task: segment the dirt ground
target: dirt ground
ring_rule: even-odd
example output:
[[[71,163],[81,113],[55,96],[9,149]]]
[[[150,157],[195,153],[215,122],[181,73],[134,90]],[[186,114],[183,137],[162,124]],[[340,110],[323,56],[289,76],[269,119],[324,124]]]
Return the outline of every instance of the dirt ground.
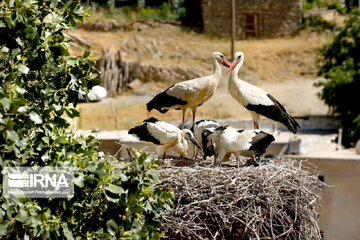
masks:
[[[78,108],[82,114],[79,120],[78,128],[85,129],[99,129],[104,130],[127,129],[142,122],[146,118],[153,116],[166,121],[181,121],[181,111],[171,110],[165,114],[161,114],[153,110],[150,114],[146,110],[146,103],[158,92],[148,91],[148,84],[144,84],[142,88],[136,93],[131,95],[108,98],[100,102],[79,104]],[[318,89],[313,86],[317,79],[299,78],[291,81],[277,82],[264,82],[257,85],[268,91],[283,104],[288,111],[294,116],[323,115],[327,114],[328,110],[327,106],[317,98],[316,94]],[[224,79],[212,98],[208,101],[198,108],[197,115],[202,118],[218,119],[231,118],[251,118],[250,114],[237,102],[229,94],[227,88],[228,78]],[[187,111],[187,118],[191,118],[191,112]]]
[[[245,61],[241,71],[239,77],[266,90],[279,100],[292,115],[296,116],[319,115],[327,114],[328,108],[316,96],[319,89],[314,87],[314,83],[320,80],[316,75],[315,61],[316,57],[315,51],[330,39],[329,35],[324,33],[318,34],[304,32],[295,37],[279,39],[236,41],[235,50],[245,52]],[[131,60],[138,59],[144,64],[179,65],[198,72],[202,75],[212,74],[212,67],[209,58],[213,51],[221,51],[230,59],[230,41],[225,39],[219,39],[196,33],[184,31],[180,27],[167,24],[159,24],[155,27],[149,27],[139,31],[115,32],[104,32],[86,31],[82,29],[77,30],[72,34],[88,42],[96,60],[100,56],[102,47],[107,48],[111,45],[127,53],[126,58]],[[147,117],[154,116],[166,121],[181,120],[181,112],[172,110],[163,115],[156,112],[147,113],[145,104],[155,95],[171,84],[153,82],[150,78],[135,92],[129,92],[124,95],[106,99],[100,102],[79,104],[77,108],[81,111],[81,117],[78,121],[78,128],[87,129],[99,129],[103,130],[126,129],[140,123]],[[224,74],[223,79],[218,89],[210,100],[198,108],[197,116],[205,118],[249,118],[250,116],[229,94],[227,89],[228,77]],[[156,58],[142,46],[154,41],[162,57]],[[71,54],[81,54],[83,50],[80,46],[71,45]],[[191,116],[189,111],[187,117]]]

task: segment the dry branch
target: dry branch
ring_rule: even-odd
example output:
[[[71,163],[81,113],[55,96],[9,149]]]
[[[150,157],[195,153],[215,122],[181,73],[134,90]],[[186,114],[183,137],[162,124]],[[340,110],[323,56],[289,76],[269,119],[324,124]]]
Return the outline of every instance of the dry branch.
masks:
[[[174,195],[173,199],[174,208],[165,212],[162,216],[162,225],[171,239],[321,239],[320,233],[317,223],[320,209],[319,196],[314,192],[327,186],[319,180],[314,170],[304,166],[303,162],[297,162],[293,160],[284,160],[279,162],[271,162],[257,167],[249,166],[238,168],[213,168],[196,166],[192,168],[186,167],[167,167],[159,170],[161,181],[158,186],[167,190],[174,189]]]

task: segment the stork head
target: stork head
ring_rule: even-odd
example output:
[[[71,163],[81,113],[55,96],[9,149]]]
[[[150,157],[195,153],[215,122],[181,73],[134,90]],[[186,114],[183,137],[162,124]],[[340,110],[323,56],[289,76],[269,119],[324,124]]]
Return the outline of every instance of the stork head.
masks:
[[[238,64],[242,65],[244,60],[244,53],[242,52],[236,52],[234,55],[234,59],[230,66],[228,71],[227,71],[226,75]]]
[[[183,129],[185,130],[181,130],[183,131],[183,135],[185,138],[186,139],[189,141],[191,141],[194,145],[200,149],[201,149],[201,146],[200,145],[195,138],[192,132],[188,129]]]
[[[230,64],[222,53],[218,52],[213,52],[212,55],[212,59],[217,61],[218,63],[223,65],[229,68],[230,66]]]

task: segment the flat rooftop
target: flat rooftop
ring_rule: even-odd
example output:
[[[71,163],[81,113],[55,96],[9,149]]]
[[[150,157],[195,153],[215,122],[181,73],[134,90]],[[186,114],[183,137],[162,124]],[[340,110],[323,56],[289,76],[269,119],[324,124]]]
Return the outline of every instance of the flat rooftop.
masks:
[[[300,154],[284,154],[283,156],[294,158],[303,159],[317,159],[340,160],[360,160],[360,155],[355,153],[355,148],[343,149],[342,147],[338,150],[338,145],[335,141],[337,134],[331,133],[299,133],[295,135],[290,132],[286,131],[280,131],[276,133],[271,133],[274,135],[275,139],[274,145],[285,145],[289,143],[289,141],[295,142],[300,141]],[[132,143],[140,142],[137,138],[127,133],[127,130],[101,131],[93,132],[89,130],[77,130],[77,134],[92,135],[100,141],[112,141],[119,143],[125,143],[123,144],[134,142]]]

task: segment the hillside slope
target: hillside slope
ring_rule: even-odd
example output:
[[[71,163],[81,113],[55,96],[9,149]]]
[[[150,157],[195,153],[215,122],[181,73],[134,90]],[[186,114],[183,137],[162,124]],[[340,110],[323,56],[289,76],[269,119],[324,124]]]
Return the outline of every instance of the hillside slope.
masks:
[[[240,77],[267,90],[281,102],[294,116],[317,115],[326,114],[328,109],[316,96],[318,89],[312,85],[316,81],[315,50],[322,46],[329,38],[324,34],[304,33],[296,37],[280,39],[236,41],[236,50],[245,52],[245,64],[240,72]],[[71,34],[88,42],[96,58],[100,57],[102,47],[107,48],[112,45],[126,53],[126,59],[133,61],[139,59],[141,64],[165,65],[169,67],[174,66],[180,66],[197,72],[201,75],[212,73],[212,66],[209,59],[212,51],[222,51],[230,60],[230,40],[211,38],[205,35],[184,31],[178,26],[157,23],[150,25],[138,25],[135,31],[108,32],[77,30]],[[164,115],[156,113],[146,113],[145,104],[157,93],[175,82],[165,81],[157,82],[149,79],[135,92],[130,92],[125,95],[113,98],[109,98],[99,103],[85,103],[78,106],[81,112],[80,128],[121,129],[130,127],[149,116],[155,116],[165,120],[180,120],[181,113],[177,111],[171,111]],[[210,118],[242,118],[251,116],[227,93],[228,76],[225,76],[213,98],[198,109],[198,116]],[[81,54],[82,50],[78,45],[71,45],[72,54]],[[156,50],[159,54],[154,55],[152,50],[155,46]]]

